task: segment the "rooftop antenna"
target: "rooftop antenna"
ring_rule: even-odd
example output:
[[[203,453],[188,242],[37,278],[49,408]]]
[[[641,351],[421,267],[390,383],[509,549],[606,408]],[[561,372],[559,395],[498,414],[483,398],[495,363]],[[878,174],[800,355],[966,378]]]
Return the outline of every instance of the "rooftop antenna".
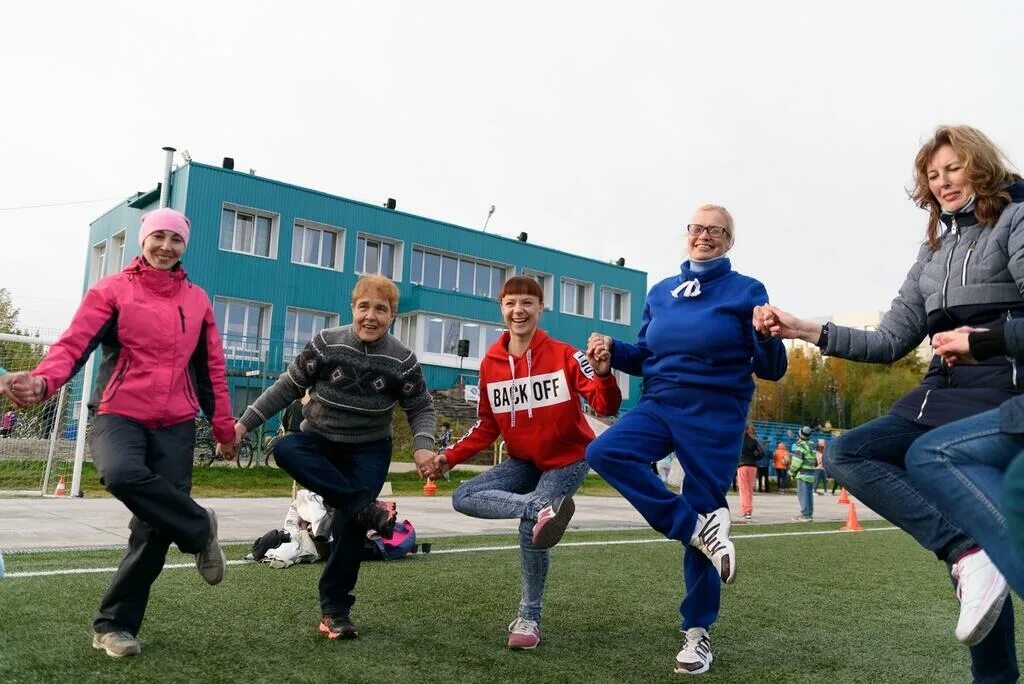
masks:
[[[483,232],[486,232],[488,223],[491,217],[494,213],[496,209],[495,205],[492,204],[488,212],[483,228]]]

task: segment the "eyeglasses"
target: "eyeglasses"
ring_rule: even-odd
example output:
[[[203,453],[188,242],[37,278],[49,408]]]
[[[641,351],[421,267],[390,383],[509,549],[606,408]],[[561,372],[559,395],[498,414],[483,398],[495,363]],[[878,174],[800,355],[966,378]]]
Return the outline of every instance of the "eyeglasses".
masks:
[[[723,235],[731,235],[727,228],[719,226],[706,226],[699,224],[689,224],[687,227],[687,232],[691,235],[698,236],[705,232],[713,238],[717,238]]]

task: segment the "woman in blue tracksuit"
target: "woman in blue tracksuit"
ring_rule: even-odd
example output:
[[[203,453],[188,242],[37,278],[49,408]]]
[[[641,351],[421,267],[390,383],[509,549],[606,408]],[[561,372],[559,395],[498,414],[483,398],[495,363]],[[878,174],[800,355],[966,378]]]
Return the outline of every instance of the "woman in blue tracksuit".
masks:
[[[656,284],[648,295],[635,345],[594,333],[587,347],[598,374],[608,372],[608,366],[644,378],[646,391],[639,404],[593,442],[586,452],[590,466],[630,501],[655,530],[686,545],[683,561],[686,594],[680,605],[685,640],[675,662],[675,672],[697,674],[708,671],[712,658],[707,630],[718,617],[721,583],[732,583],[736,573],[735,549],[728,537],[731,523],[725,498],[738,464],[748,410],[755,386],[751,374],[777,381],[786,371],[786,352],[780,340],[759,337],[752,323],[753,308],[769,301],[762,283],[734,271],[725,255],[734,243],[734,223],[728,211],[714,204],[700,207],[687,227],[688,260],[682,263],[681,272]],[[684,473],[682,492],[677,495],[664,487],[649,465],[674,450]]]

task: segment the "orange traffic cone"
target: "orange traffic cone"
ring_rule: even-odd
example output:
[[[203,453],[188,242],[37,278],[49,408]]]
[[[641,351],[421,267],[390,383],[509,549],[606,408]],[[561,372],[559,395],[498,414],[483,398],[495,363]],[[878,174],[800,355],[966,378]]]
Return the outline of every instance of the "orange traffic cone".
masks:
[[[54,494],[55,497],[61,497],[66,496],[66,492],[65,477],[60,475],[59,481],[56,487]]]
[[[428,496],[434,496],[437,491],[437,486],[431,478],[427,478],[427,480],[423,488],[423,495]]]
[[[851,502],[846,489],[842,487],[840,495],[838,499],[838,503],[843,504],[850,504]]]
[[[842,531],[850,531],[854,532],[859,531],[863,531],[864,529],[859,522],[856,512],[856,505],[852,501],[849,508],[848,517],[845,525],[839,529]]]

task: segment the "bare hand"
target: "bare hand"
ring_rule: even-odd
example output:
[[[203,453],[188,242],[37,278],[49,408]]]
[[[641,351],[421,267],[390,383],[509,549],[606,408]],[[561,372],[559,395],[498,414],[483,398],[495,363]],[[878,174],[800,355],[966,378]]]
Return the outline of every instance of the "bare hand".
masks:
[[[803,339],[812,343],[816,342],[821,333],[821,325],[801,320],[795,316],[771,304],[767,304],[757,308],[755,316],[759,315],[762,329],[766,329],[771,336],[786,339]]]
[[[766,304],[753,307],[752,323],[755,330],[760,336],[766,338],[771,336],[771,332],[768,321],[773,319],[773,315],[768,305]]]
[[[236,448],[239,445],[247,433],[247,428],[237,421],[234,426],[235,437],[234,438],[233,444]]]
[[[10,373],[0,376],[0,392],[14,403],[18,408],[26,408],[43,400],[46,392],[46,381],[41,377],[32,376],[29,371],[19,371],[21,372]]]
[[[218,443],[216,446],[216,453],[226,461],[230,461],[234,459],[237,453],[238,447],[236,443]]]
[[[435,477],[442,477],[446,479],[448,478],[448,474],[450,470],[450,466],[446,456],[442,453],[440,454],[436,454],[434,461]]]
[[[952,366],[959,362],[972,364],[977,362],[970,353],[969,336],[971,332],[985,330],[966,327],[962,327],[955,330],[936,334],[932,339],[932,346],[937,354],[945,361],[948,366]]]
[[[614,343],[611,337],[596,332],[591,334],[588,340],[586,352],[586,356],[593,367],[596,374],[603,377],[611,373],[611,366],[610,362],[612,349]]]
[[[421,479],[425,477],[436,478],[437,474],[435,466],[435,459],[436,455],[431,449],[418,449],[413,453],[413,457],[418,474]]]

